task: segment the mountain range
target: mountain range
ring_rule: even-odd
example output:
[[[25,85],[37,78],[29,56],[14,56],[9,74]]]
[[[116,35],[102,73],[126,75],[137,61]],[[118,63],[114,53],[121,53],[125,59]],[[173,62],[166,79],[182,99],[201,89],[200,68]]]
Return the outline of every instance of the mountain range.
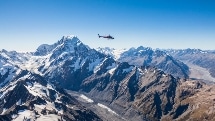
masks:
[[[214,81],[215,79],[215,68],[214,70],[215,64],[215,55],[214,51],[205,50],[195,49],[187,49],[181,50],[183,49],[173,50],[169,49],[164,51],[168,53],[171,55],[175,58],[185,63],[192,69],[199,72],[199,75],[195,74],[195,77],[202,79],[206,78],[206,80]],[[206,74],[207,76],[207,77],[205,76]]]
[[[198,80],[213,82],[215,81],[214,72],[214,66],[215,52],[212,50],[189,49],[153,49],[149,47],[146,47],[140,46],[136,48],[124,49],[116,49],[107,47],[105,48],[97,48],[96,50],[100,52],[111,56],[117,61],[123,62],[127,62],[130,64],[138,66],[148,65],[157,67],[167,73],[169,73],[176,77],[187,78],[194,78]]]
[[[100,52],[106,53],[116,59],[116,61],[123,62],[127,62],[132,65],[139,66],[148,66],[148,65],[157,67],[158,68],[163,70],[164,72],[169,73],[177,77],[181,77],[185,78],[189,76],[189,68],[187,65],[180,61],[174,58],[170,55],[163,51],[159,50],[153,50],[152,48],[140,46],[137,48],[130,48],[129,50],[119,51],[116,55],[115,49],[101,48],[96,49]],[[115,51],[113,51],[114,49]],[[119,53],[120,52],[122,53]]]
[[[186,50],[164,50],[158,49],[154,50],[148,47],[141,46],[137,48],[125,49],[118,50],[109,48],[101,48],[93,49],[81,42],[77,36],[64,36],[58,41],[51,45],[43,44],[37,48],[36,52],[20,53],[14,51],[0,50],[0,120],[74,120],[81,121],[118,120],[122,121],[126,120],[149,121],[160,120],[164,121],[175,120],[214,120],[214,109],[213,105],[214,99],[213,93],[214,87],[213,83],[208,84],[206,81],[213,81],[213,66],[214,52],[191,49]],[[210,78],[207,77],[195,78],[195,70],[197,66],[203,68],[202,72],[209,73]]]

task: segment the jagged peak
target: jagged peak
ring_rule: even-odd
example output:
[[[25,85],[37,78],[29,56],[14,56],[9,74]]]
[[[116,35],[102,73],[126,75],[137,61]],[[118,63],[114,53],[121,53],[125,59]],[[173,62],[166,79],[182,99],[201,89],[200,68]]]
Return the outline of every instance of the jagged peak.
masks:
[[[54,47],[53,52],[57,52],[58,53],[57,51],[64,52],[74,53],[75,52],[78,50],[87,50],[85,49],[89,50],[90,48],[86,45],[85,45],[79,40],[77,36],[71,35],[67,36],[63,36],[61,40],[60,40],[56,43],[54,44],[55,48]]]
[[[64,39],[68,39],[77,38],[77,36],[75,35],[65,35],[61,38]]]
[[[39,46],[34,54],[34,55],[39,56],[43,56],[48,54],[61,48],[61,49],[63,48],[67,48],[69,50],[73,50],[71,49],[80,45],[80,44],[84,44],[78,39],[78,37],[74,35],[70,35],[66,36],[63,36],[60,40],[55,43],[51,45],[47,44],[43,44]],[[85,47],[89,48],[88,46]]]
[[[13,50],[11,51],[7,51],[9,50],[2,49],[1,51],[0,49],[0,53],[6,53],[17,54],[18,52]]]
[[[161,50],[155,50],[155,54],[159,57],[160,56],[171,56],[169,55],[165,52]]]
[[[139,46],[138,48],[137,46],[137,50],[141,50],[145,49],[148,50],[152,50],[152,48],[148,47]]]
[[[1,50],[0,51],[1,52],[9,52],[7,50],[3,49]]]
[[[66,35],[68,36],[63,36],[61,40],[58,41],[60,44],[70,42],[74,44],[78,44],[82,43],[78,38],[77,36],[73,35]]]

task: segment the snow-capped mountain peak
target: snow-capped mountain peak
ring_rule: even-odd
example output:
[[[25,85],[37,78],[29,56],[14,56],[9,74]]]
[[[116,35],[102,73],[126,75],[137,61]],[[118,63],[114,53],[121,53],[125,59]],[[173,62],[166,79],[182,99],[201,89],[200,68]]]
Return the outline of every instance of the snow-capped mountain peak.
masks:
[[[128,50],[126,48],[120,49],[111,48],[107,47],[103,48],[100,47],[95,49],[100,52],[110,56],[117,60],[118,59],[119,59],[122,53]]]
[[[78,45],[82,43],[78,38],[79,37],[72,35],[68,35],[70,36],[63,36],[61,40],[58,41],[58,44],[65,44],[74,45]]]
[[[64,35],[61,40],[68,40],[71,39],[69,40],[74,39],[78,39],[78,37],[74,35]]]
[[[62,51],[72,52],[76,50],[79,45],[83,45],[83,43],[79,40],[77,36],[71,35],[67,36],[64,36],[57,42],[51,45],[45,44],[43,44],[39,46],[34,54],[34,55],[39,56],[44,56],[53,52],[55,52],[59,50]]]
[[[57,42],[57,46],[54,50],[54,52],[57,48],[57,50],[60,49],[66,51],[76,51],[74,50],[78,48],[77,47],[81,44],[83,43],[76,37],[78,36],[63,36],[62,39]]]

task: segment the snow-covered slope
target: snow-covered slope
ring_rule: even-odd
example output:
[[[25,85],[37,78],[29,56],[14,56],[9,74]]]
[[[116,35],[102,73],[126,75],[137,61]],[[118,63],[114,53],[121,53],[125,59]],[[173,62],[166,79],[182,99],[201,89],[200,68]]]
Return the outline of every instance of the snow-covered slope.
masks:
[[[55,121],[62,120],[100,120],[98,116],[91,111],[82,106],[73,98],[64,91],[64,90],[57,87],[50,83],[39,75],[26,71],[23,71],[18,74],[16,78],[10,82],[10,84],[0,89],[0,120],[12,120],[16,121],[25,120],[33,120],[37,121],[46,120],[51,120]]]
[[[65,85],[69,87],[77,88],[80,83],[79,81],[85,78],[94,73],[102,73],[115,67],[116,63],[113,58],[104,54],[100,53],[95,50],[90,48],[82,43],[76,36],[70,35],[72,36],[63,36],[60,40],[55,43],[51,45],[43,44],[37,48],[36,52],[32,53],[24,53],[10,52],[10,53],[3,49],[2,56],[3,54],[0,65],[4,70],[1,74],[5,74],[7,69],[6,66],[10,65],[15,68],[22,70],[27,70],[33,73],[35,73],[45,77],[52,81],[56,81],[60,80],[60,85]],[[78,82],[70,85],[64,80],[68,80],[68,78],[72,78],[70,83],[74,81]],[[62,78],[61,74],[70,72],[72,74],[66,75]],[[3,64],[7,64],[4,67]]]
[[[14,51],[10,52],[3,50],[0,53],[0,85],[0,120],[63,120],[101,120],[97,115],[83,106],[73,97],[63,90],[78,91],[87,95],[80,95],[81,100],[85,100],[84,105],[93,104],[98,114],[104,119],[118,119],[125,120],[121,116],[129,120],[179,120],[182,118],[187,118],[187,114],[195,112],[197,108],[192,108],[199,105],[190,99],[194,95],[198,96],[198,92],[206,89],[204,84],[198,81],[176,78],[171,75],[186,77],[188,72],[186,65],[175,59],[171,56],[160,50],[154,50],[140,46],[136,48],[118,50],[107,48],[98,48],[99,52],[82,43],[76,36],[65,36],[55,43],[50,45],[44,44],[38,47],[35,53],[18,53]],[[105,117],[105,111],[108,112],[108,117]],[[215,114],[212,110],[211,114]],[[92,110],[94,108],[90,106]]]
[[[116,68],[112,69],[111,73],[107,72],[101,75],[94,74],[84,80],[81,85],[81,91],[85,92],[90,98],[107,106],[117,113],[118,115],[122,115],[125,119],[130,120],[140,121],[145,120],[150,120],[155,121],[164,119],[167,120],[180,120],[180,118],[191,119],[191,120],[195,117],[189,117],[189,113],[194,111],[194,112],[199,110],[192,107],[197,104],[193,104],[191,100],[188,99],[195,94],[202,88],[203,84],[197,81],[174,78],[172,75],[164,73],[164,72],[153,67],[139,67],[130,65],[126,62],[118,64]]]
[[[20,70],[18,66],[16,65],[19,64],[20,64],[22,60],[21,56],[19,57],[15,51],[9,52],[5,50],[1,50],[3,51],[0,51],[0,87],[2,87],[9,83],[19,72]]]
[[[51,45],[45,44],[42,45],[37,48],[36,52],[32,53],[24,54],[24,57],[27,59],[20,61],[19,61],[14,64],[17,64],[21,69],[30,71],[38,74],[43,75],[46,73],[50,72],[65,63],[65,61],[70,60],[74,57],[72,56],[77,56],[80,54],[84,53],[89,50],[89,47],[85,45],[75,36],[63,36],[59,41]],[[76,63],[76,67],[78,68]],[[10,61],[14,62],[13,60]]]
[[[30,60],[32,60],[33,61],[29,61],[29,65],[35,65],[36,68],[30,69],[36,72],[37,72],[46,77],[51,81],[57,82],[57,83],[65,88],[76,90],[78,90],[82,80],[95,73],[99,73],[101,74],[115,67],[116,63],[113,58],[104,54],[100,53],[95,50],[90,48],[86,45],[85,45],[75,36],[65,36],[55,44],[47,46],[46,44],[46,47],[51,47],[47,51],[41,50],[41,46],[39,47]]]
[[[102,54],[98,55],[96,51],[83,44],[76,36],[64,36],[62,39],[52,45],[41,45],[35,53],[18,53],[14,51],[9,52],[5,50],[0,51],[0,70],[1,68],[0,83],[2,87],[0,90],[0,103],[1,101],[0,110],[0,120],[16,120],[14,121],[23,120],[88,120],[101,120],[98,116],[89,110],[80,105],[77,101],[57,86],[57,82],[61,82],[63,80],[56,81],[53,77],[62,75],[61,70],[65,64],[69,61],[75,62],[69,66],[74,70],[80,70],[85,63],[89,64],[86,68],[89,72],[96,73],[99,69],[99,65],[109,59],[102,56]]]
[[[116,49],[107,47],[103,48],[99,48],[101,47],[95,49],[98,50],[96,51],[103,53],[112,57],[117,60],[118,60],[123,52],[127,51],[127,49],[123,48],[125,49]]]
[[[188,66],[180,61],[175,59],[171,56],[163,51],[159,50],[155,50],[151,49],[153,48],[140,46],[141,47],[135,48],[131,48],[127,50],[125,49],[119,50],[107,48],[99,48],[97,49],[98,51],[111,56],[115,58],[117,61],[122,62],[127,62],[132,65],[141,66],[154,66],[166,72],[178,77],[183,77],[187,78],[189,74],[189,70]]]

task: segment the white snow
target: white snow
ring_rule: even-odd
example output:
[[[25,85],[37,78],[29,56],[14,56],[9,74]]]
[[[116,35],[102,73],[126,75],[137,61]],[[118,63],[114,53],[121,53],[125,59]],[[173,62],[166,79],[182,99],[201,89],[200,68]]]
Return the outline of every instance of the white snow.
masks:
[[[107,67],[106,69],[112,69],[116,67],[116,63],[112,63],[112,65]]]
[[[18,82],[20,80],[24,80],[30,77],[30,73],[28,73],[28,74],[18,79]]]
[[[63,61],[68,54],[68,52],[62,52],[62,54],[59,54],[61,55],[56,58],[58,59],[63,59]]]
[[[120,58],[121,54],[126,51],[128,50],[126,49],[114,49],[113,52],[114,57],[116,60]]]
[[[53,49],[51,45],[45,44],[40,45],[37,49],[37,51],[42,52],[40,51],[44,52],[51,51]],[[46,52],[46,54],[47,54],[47,53]]]
[[[58,42],[59,45],[53,50],[53,52],[56,51],[61,50],[61,48],[67,49],[63,51],[66,52],[74,52],[75,51],[75,47],[80,45],[81,43],[81,41],[75,36],[64,36],[63,39]]]
[[[25,121],[30,120],[34,121],[32,120],[37,121],[59,121],[57,120],[62,118],[58,115],[52,114],[46,114],[48,115],[39,114],[41,115],[37,117],[39,118],[35,118],[36,116],[34,112],[29,110],[20,110],[19,112],[18,110],[18,115],[13,114],[12,116],[13,120],[14,121]],[[42,110],[36,110],[39,112]]]
[[[114,111],[112,110],[108,107],[100,103],[97,104],[97,105],[102,108],[106,109],[110,112],[116,115],[119,115]]]
[[[162,77],[166,77],[167,75],[166,74],[162,74]]]
[[[134,67],[132,66],[128,67],[130,68],[123,69],[123,72],[121,73],[127,73],[131,71]]]
[[[16,103],[16,105],[21,105],[22,103],[20,98]]]
[[[55,106],[54,102],[52,102],[46,101],[47,104],[45,105],[41,105],[43,104],[39,105],[35,104],[34,103],[35,109],[36,110],[39,112],[41,112],[42,109],[46,108],[48,110],[53,110],[53,109],[57,111],[61,111],[62,113],[62,110],[61,109],[57,109]]]
[[[32,87],[34,85],[32,83],[28,82],[26,82],[29,87]]]
[[[47,115],[41,115],[39,118],[38,117],[36,121],[60,121],[57,119],[61,119],[61,117],[57,115],[51,114]],[[64,119],[63,121],[65,121]]]
[[[1,114],[2,115],[8,110],[5,108],[3,108],[3,110]]]
[[[62,101],[60,101],[61,96],[59,96],[61,95],[57,93],[54,95],[56,99],[55,102],[62,103]]]
[[[147,68],[143,69],[145,70],[145,73],[149,73],[148,72]]]
[[[0,89],[1,94],[0,95],[0,99],[3,99],[5,95],[6,94],[10,91],[14,89],[15,87],[15,85],[11,86],[13,85],[9,85],[9,86],[4,87]]]
[[[80,58],[78,58],[75,63],[76,64],[70,66],[75,68],[73,70],[75,71],[79,69],[80,69],[80,64],[79,66],[80,62]]]
[[[0,83],[0,87],[1,87],[5,84],[12,80],[16,75],[16,71],[17,69],[18,68],[14,67],[8,63],[4,64],[3,63],[1,67],[0,68],[0,75],[5,75],[9,70],[9,73],[6,78],[7,79],[5,79]]]
[[[137,72],[136,75],[137,79],[140,79],[138,78],[144,74],[142,70],[143,69],[137,68]]]
[[[127,51],[127,49],[123,48],[125,49],[117,49],[106,47],[104,48],[97,48],[96,50],[107,55],[109,55],[113,57],[114,59],[118,60],[123,52]]]
[[[38,72],[38,67],[43,63],[41,62],[45,59],[41,58],[41,56],[31,56],[29,60],[30,61],[24,62],[26,63],[20,66],[23,70],[27,69],[26,70],[33,72],[37,74],[40,74],[39,70]]]
[[[4,52],[2,52],[1,55],[2,56],[8,59],[9,58],[11,58]]]
[[[99,65],[102,59],[96,59],[95,61],[89,64],[89,71],[93,71],[97,65],[98,66]],[[97,68],[98,68],[99,67],[97,67]]]
[[[45,56],[40,56],[26,55],[26,59],[27,58],[29,59],[24,62],[20,63],[15,63],[23,70],[27,70],[37,74],[43,75],[42,73],[38,71],[38,68],[43,65],[44,65],[44,68],[42,69],[46,69],[49,68],[51,61],[50,63],[49,59],[51,55],[52,54],[49,54]]]
[[[86,96],[82,94],[79,96],[86,101],[90,103],[93,103],[94,101]]]
[[[36,92],[35,92],[29,88],[27,87],[26,87],[29,92],[30,93],[35,96],[40,96],[41,98],[40,94],[39,94]]]
[[[4,66],[3,65],[2,61],[1,63],[2,60],[0,60],[0,67]]]
[[[107,72],[110,73],[112,75],[116,69],[116,67],[111,69]]]
[[[40,105],[34,104],[35,108],[35,110],[39,111],[40,113],[41,111],[41,110],[45,108],[47,106],[45,105]]]
[[[14,119],[18,117],[18,115],[16,114],[12,114],[11,118]]]
[[[5,68],[5,65],[3,69],[3,67],[4,66],[1,66],[2,68],[0,68],[0,74],[3,75],[8,71],[8,68]]]
[[[26,118],[28,119],[28,118],[32,117],[32,112],[28,110],[22,110],[18,111],[18,116],[12,121],[25,121],[22,119]]]
[[[86,61],[87,58],[83,59],[85,60],[82,60],[81,65],[80,63],[81,67],[82,67]]]
[[[52,84],[48,83],[47,86],[48,89],[56,90],[54,88],[56,87]]]
[[[96,65],[94,69],[94,73],[95,73],[100,70],[100,66],[108,59],[106,58],[101,62],[97,64],[99,65]]]
[[[12,116],[13,120],[14,121],[25,121],[29,120],[40,121],[59,121],[57,120],[62,118],[58,115],[52,114],[43,115],[41,114],[38,118],[34,118],[36,117],[34,112],[27,110],[20,110],[18,114],[18,115],[13,114]]]
[[[35,96],[44,97],[42,96],[46,97],[49,96],[49,92],[47,88],[43,86],[36,82],[31,85],[25,86],[29,92],[30,93]]]
[[[201,49],[200,53],[204,53],[204,54],[209,52],[205,51],[202,51]]]

